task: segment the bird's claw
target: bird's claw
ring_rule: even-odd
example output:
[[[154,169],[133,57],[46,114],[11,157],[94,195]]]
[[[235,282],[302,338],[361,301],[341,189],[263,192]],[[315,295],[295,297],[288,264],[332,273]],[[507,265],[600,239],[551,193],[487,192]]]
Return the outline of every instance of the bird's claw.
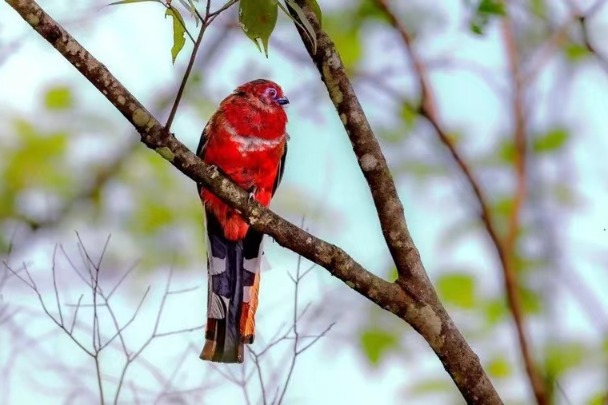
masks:
[[[249,192],[248,195],[248,202],[252,203],[251,202],[255,199],[255,196],[257,192],[257,187],[252,187]]]
[[[209,170],[213,172],[214,175],[219,173],[218,167],[217,166],[213,164],[209,164],[208,166]]]

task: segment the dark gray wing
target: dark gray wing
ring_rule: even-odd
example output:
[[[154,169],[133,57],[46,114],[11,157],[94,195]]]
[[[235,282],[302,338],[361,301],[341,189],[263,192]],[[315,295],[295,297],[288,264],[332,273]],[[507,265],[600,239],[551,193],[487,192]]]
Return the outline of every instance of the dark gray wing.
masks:
[[[199,158],[203,159],[204,150],[207,144],[208,138],[207,130],[208,130],[210,120],[206,125],[202,133],[196,150],[196,154]],[[202,184],[198,183],[197,184],[198,193],[200,194],[202,186]]]
[[[272,192],[273,196],[282,179],[284,173],[286,160],[288,145],[286,142],[284,152],[279,163],[279,167],[277,172],[277,176],[274,183]]]

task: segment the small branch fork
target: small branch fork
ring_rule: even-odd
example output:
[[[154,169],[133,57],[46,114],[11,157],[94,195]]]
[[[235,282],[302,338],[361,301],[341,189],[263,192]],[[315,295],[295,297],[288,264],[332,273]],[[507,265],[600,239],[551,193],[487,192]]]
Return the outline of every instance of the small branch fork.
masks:
[[[384,237],[397,269],[398,275],[396,285],[417,304],[417,309],[402,318],[422,334],[438,356],[468,403],[503,403],[499,397],[476,357],[441,304],[425,270],[407,227],[401,202],[397,194],[395,185],[383,154],[355,93],[334,43],[321,28],[316,16],[305,0],[295,0],[304,11],[305,17],[313,28],[316,35],[316,43],[312,43],[307,34],[297,23],[296,26],[310,56],[317,67],[331,99],[340,117],[359,163],[360,168],[369,186]],[[418,318],[426,307],[440,318],[442,336],[451,337],[440,344],[428,335],[428,317]],[[423,111],[431,118],[436,117],[430,93],[422,88],[424,94]],[[459,346],[460,356],[450,356],[447,351],[454,353],[445,346],[449,340],[449,345]],[[294,19],[299,18],[297,12],[290,10]],[[440,131],[445,141],[449,139],[445,133]],[[454,148],[450,148],[454,157],[458,157]],[[476,192],[481,196],[481,188],[475,187]],[[407,35],[403,38],[408,43],[412,43]],[[467,168],[461,159],[460,163],[466,172]],[[492,223],[488,220],[489,228],[494,229]],[[460,361],[466,359],[466,364]]]
[[[532,391],[538,405],[547,405],[549,401],[547,390],[539,369],[534,360],[531,347],[526,335],[523,309],[519,292],[516,260],[517,256],[517,243],[521,225],[521,218],[523,207],[527,198],[527,156],[526,119],[524,109],[525,102],[522,78],[520,67],[519,54],[515,40],[511,18],[505,16],[502,21],[503,35],[513,90],[512,107],[514,127],[513,136],[513,142],[515,146],[514,163],[516,188],[514,194],[513,207],[508,218],[507,233],[504,240],[504,255],[506,260],[503,264],[503,278],[508,304],[513,317],[520,351]]]
[[[386,0],[375,0],[377,5],[384,13],[393,27],[399,32],[413,65],[419,84],[421,95],[420,113],[431,123],[442,143],[446,146],[469,185],[481,209],[481,218],[487,232],[495,247],[501,263],[507,301],[514,320],[520,350],[537,404],[543,405],[548,403],[548,396],[542,379],[533,359],[525,331],[522,306],[518,290],[515,260],[521,213],[527,194],[526,181],[526,161],[527,149],[523,86],[523,79],[519,70],[519,60],[510,20],[506,17],[503,22],[503,34],[513,86],[513,109],[515,128],[513,136],[516,153],[514,163],[516,186],[513,208],[509,218],[507,232],[504,239],[499,236],[489,209],[488,201],[483,192],[480,183],[452,143],[439,122],[424,64],[415,52],[409,33],[390,9]]]
[[[224,369],[212,363],[215,370],[227,380],[240,387],[246,404],[251,404],[248,386],[255,376],[261,395],[260,402],[265,405],[278,405],[284,403],[286,394],[293,375],[298,358],[329,333],[336,322],[329,323],[319,334],[302,334],[299,325],[310,307],[310,303],[301,308],[299,293],[303,279],[317,266],[314,264],[302,271],[302,257],[298,255],[295,274],[288,273],[294,285],[294,292],[293,313],[291,325],[282,332],[283,326],[277,332],[259,352],[248,346],[248,351],[253,364],[250,370],[245,366],[241,367],[239,377],[229,369]],[[291,343],[291,347],[287,351],[284,359],[278,362],[279,366],[272,372],[271,378],[264,378],[264,367],[270,363],[264,361],[269,353],[279,346]],[[270,395],[273,390],[275,395]],[[279,384],[275,383],[284,380]]]
[[[135,264],[127,270],[113,287],[107,292],[101,287],[100,278],[102,264],[110,240],[108,236],[98,260],[94,260],[90,255],[78,233],[78,250],[86,272],[84,275],[62,246],[54,246],[51,270],[56,314],[45,301],[41,292],[32,276],[27,264],[23,263],[20,269],[15,270],[7,262],[3,263],[6,269],[26,285],[34,291],[44,312],[75,344],[82,351],[94,360],[99,396],[101,404],[105,403],[106,393],[104,389],[104,378],[102,374],[101,353],[118,339],[120,349],[126,358],[117,381],[113,400],[114,404],[118,403],[128,370],[133,363],[154,340],[163,337],[200,330],[204,326],[199,326],[164,332],[159,331],[160,322],[166,302],[170,296],[189,292],[194,289],[171,290],[170,287],[173,270],[171,269],[157,314],[153,330],[150,335],[137,350],[133,351],[127,345],[124,334],[126,330],[136,319],[150,291],[150,286],[146,290],[131,317],[121,325],[112,304],[111,298],[136,267]],[[74,308],[70,321],[61,303],[59,288],[57,281],[57,264],[59,251],[79,279],[88,287],[91,297],[91,304],[83,304],[84,293],[80,295],[76,304],[66,306]],[[91,341],[90,345],[76,336],[75,329],[81,322],[79,318],[81,311],[84,307],[92,309],[91,320]],[[107,326],[102,326],[100,320],[100,312],[103,308],[113,324],[114,332],[105,337],[102,332],[109,330]]]
[[[524,85],[536,78],[546,65],[547,61],[551,60],[550,56],[558,50],[569,37],[569,30],[573,24],[579,24],[582,32],[582,40],[583,44],[587,49],[596,59],[603,70],[608,74],[608,58],[596,49],[589,34],[588,25],[589,21],[606,5],[606,0],[597,0],[583,12],[575,0],[564,0],[570,10],[570,16],[560,25],[555,29],[548,39],[531,58],[532,62],[524,74],[521,80]]]
[[[192,51],[191,55],[175,99],[168,118],[164,128],[169,132],[174,119],[186,86],[187,82],[192,70],[200,46],[205,32],[208,26],[223,12],[239,1],[237,0],[230,0],[217,10],[213,12],[210,11],[211,4],[211,0],[207,0],[206,4],[205,15],[203,16],[199,13],[197,9],[193,7],[193,9],[197,16],[202,22],[200,30]]]
[[[526,135],[522,79],[519,70],[518,54],[514,41],[510,21],[504,20],[503,31],[514,89],[513,108],[515,127],[514,131],[516,188],[513,208],[509,220],[507,234],[504,239],[499,236],[490,211],[488,201],[482,188],[474,173],[457,150],[440,123],[433,97],[433,92],[428,80],[426,67],[416,52],[408,31],[391,10],[386,0],[375,0],[378,7],[386,16],[391,24],[400,35],[413,65],[421,92],[420,114],[430,122],[440,140],[448,149],[451,155],[470,187],[480,207],[482,221],[500,259],[507,301],[513,317],[521,353],[532,389],[538,405],[546,405],[548,401],[543,381],[535,364],[525,332],[522,306],[518,291],[515,261],[516,253],[516,243],[520,227],[521,211],[527,195],[526,184]]]

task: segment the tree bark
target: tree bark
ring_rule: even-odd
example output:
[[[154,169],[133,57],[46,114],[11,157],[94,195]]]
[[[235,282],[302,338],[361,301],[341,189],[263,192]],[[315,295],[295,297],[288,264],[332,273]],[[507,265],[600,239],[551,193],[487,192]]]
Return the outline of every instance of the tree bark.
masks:
[[[416,248],[407,229],[402,207],[384,157],[354,93],[336,50],[330,39],[320,28],[313,13],[304,6],[305,14],[317,31],[318,45],[317,53],[312,55],[349,134],[362,169],[370,186],[379,215],[385,237],[399,270],[399,279],[397,283],[388,282],[366,270],[340,248],[315,237],[248,198],[248,194],[201,160],[163,127],[143,105],[98,61],[32,0],[6,0],[34,29],[56,49],[112,103],[138,131],[144,144],[158,153],[180,171],[195,181],[201,183],[229,205],[239,210],[253,228],[271,236],[281,245],[320,265],[366,298],[412,325],[432,347],[468,403],[475,404],[501,404],[502,402],[480,364],[479,359],[469,346],[439,301],[425,271]]]

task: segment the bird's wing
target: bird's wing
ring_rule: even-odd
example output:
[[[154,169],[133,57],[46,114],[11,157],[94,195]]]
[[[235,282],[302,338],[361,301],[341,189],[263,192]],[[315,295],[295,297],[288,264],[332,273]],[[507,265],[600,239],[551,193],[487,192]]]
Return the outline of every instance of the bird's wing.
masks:
[[[209,120],[209,121],[204,128],[200,138],[199,143],[196,150],[196,154],[199,158],[203,159],[205,148],[206,148],[209,137],[208,133],[208,129],[210,125],[211,120]],[[200,196],[202,185],[202,184],[198,183],[197,182],[197,188]]]
[[[288,146],[287,141],[285,144],[284,152],[279,163],[279,166],[277,171],[277,175],[275,179],[273,187],[272,194],[273,196],[282,179],[284,173]],[[289,139],[288,134],[287,137]]]

